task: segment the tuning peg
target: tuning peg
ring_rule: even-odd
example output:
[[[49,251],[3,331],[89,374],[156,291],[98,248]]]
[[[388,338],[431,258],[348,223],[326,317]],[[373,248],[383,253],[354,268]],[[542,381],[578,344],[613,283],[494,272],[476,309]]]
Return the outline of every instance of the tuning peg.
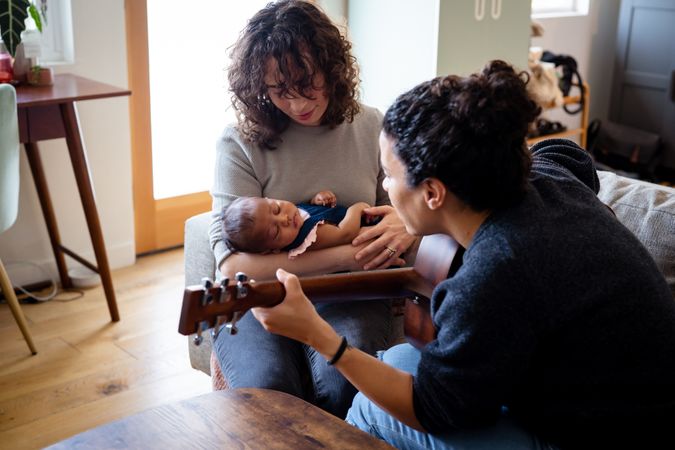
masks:
[[[248,280],[248,276],[245,273],[241,272],[237,272],[235,275],[235,279],[239,282],[244,282]]]
[[[248,289],[247,288],[244,284],[248,279],[247,275],[245,273],[241,272],[237,272],[235,275],[235,279],[237,280],[237,299],[246,297],[248,293]]]
[[[210,278],[206,277],[205,277],[201,279],[202,283],[202,285],[204,288],[204,294],[201,300],[201,302],[202,306],[203,306],[211,302],[212,298],[212,296],[210,290],[213,286],[213,282]]]
[[[215,342],[221,330],[222,320],[221,322],[221,317],[219,316],[214,327],[210,330],[212,341]]]
[[[226,277],[221,280],[219,284],[219,288],[220,292],[218,300],[219,303],[223,303],[226,300],[228,293],[227,289],[229,284],[229,278]]]
[[[202,326],[203,323],[201,321],[198,325],[196,334],[193,340],[193,342],[195,346],[199,346],[203,341],[202,332],[203,328]]]
[[[232,319],[232,322],[228,322],[225,326],[225,330],[227,330],[227,334],[234,336],[239,330],[237,330],[237,318],[236,316],[240,313],[236,313],[238,314],[235,314],[235,318]]]

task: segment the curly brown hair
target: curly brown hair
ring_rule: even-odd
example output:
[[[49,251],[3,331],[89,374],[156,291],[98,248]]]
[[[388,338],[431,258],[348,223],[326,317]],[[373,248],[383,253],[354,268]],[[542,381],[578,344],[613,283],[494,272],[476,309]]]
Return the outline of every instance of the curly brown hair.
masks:
[[[504,208],[519,200],[524,192],[531,166],[531,155],[525,140],[529,123],[539,115],[541,109],[530,97],[525,88],[529,78],[526,72],[516,73],[512,66],[502,61],[497,60],[489,62],[482,71],[467,77],[453,76],[439,77],[423,83],[398,97],[384,115],[383,132],[395,141],[394,150],[406,168],[407,183],[413,188],[429,177],[438,178],[460,199],[476,211]]]
[[[233,105],[237,115],[240,131],[246,139],[268,149],[275,149],[281,139],[280,135],[287,129],[291,119],[273,105],[267,94],[268,88],[264,81],[270,57],[276,60],[281,76],[284,80],[292,80],[292,85],[281,85],[282,95],[291,90],[301,95],[315,88],[314,77],[317,72],[323,74],[325,81],[323,87],[328,100],[328,107],[321,120],[321,125],[334,127],[346,121],[351,122],[359,111],[358,94],[358,71],[355,58],[351,54],[351,44],[342,35],[339,30],[321,10],[306,1],[294,0],[283,0],[268,5],[253,16],[241,33],[231,52],[232,62],[228,69],[228,77]]]

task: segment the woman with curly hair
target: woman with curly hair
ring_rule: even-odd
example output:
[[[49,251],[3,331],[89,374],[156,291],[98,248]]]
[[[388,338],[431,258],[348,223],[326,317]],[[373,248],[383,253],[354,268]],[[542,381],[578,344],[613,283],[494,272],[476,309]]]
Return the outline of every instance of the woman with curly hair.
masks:
[[[540,112],[525,90],[527,74],[518,74],[505,62],[493,61],[480,73],[467,77],[443,76],[421,84],[399,97],[386,113],[380,141],[385,186],[409,233],[414,235],[445,234],[454,237],[466,250],[457,273],[437,286],[431,298],[431,310],[437,336],[420,351],[405,343],[386,350],[381,361],[345,344],[349,342],[313,311],[295,276],[280,269],[276,277],[285,284],[286,299],[274,308],[254,308],[253,313],[266,329],[314,347],[359,389],[346,420],[398,448],[421,449],[673,448],[672,425],[675,421],[675,305],[664,277],[645,248],[596,196],[600,184],[589,154],[569,140],[548,140],[528,149],[525,142],[528,125]]]
[[[309,2],[292,0],[270,3],[249,21],[232,50],[232,61],[228,74],[233,103],[238,119],[237,126],[228,127],[218,141],[215,180],[212,191],[214,218],[210,233],[211,243],[220,272],[232,280],[236,272],[243,272],[257,280],[272,278],[279,267],[305,275],[351,270],[383,268],[404,263],[400,256],[414,241],[394,211],[381,184],[384,177],[379,160],[378,136],[381,126],[382,113],[357,101],[358,73],[350,44],[326,15]],[[378,224],[364,229],[350,244],[317,250],[290,261],[285,252],[264,255],[229,251],[222,235],[222,210],[239,197],[270,197],[298,203],[325,189],[330,190],[346,205],[362,202],[375,206],[365,211],[371,216],[384,216]],[[260,387],[283,391],[307,400],[340,417],[344,417],[356,391],[335,369],[327,365],[315,351],[294,341],[266,333],[250,313],[239,320],[237,336],[220,333],[214,344],[214,353],[229,387]],[[385,347],[393,325],[390,301],[324,304],[317,307],[318,313],[349,338],[354,345],[371,354]]]

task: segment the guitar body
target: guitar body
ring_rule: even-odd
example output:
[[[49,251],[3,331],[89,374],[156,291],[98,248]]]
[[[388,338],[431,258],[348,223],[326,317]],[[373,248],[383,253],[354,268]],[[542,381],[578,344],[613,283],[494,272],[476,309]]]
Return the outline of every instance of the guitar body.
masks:
[[[461,263],[462,248],[449,236],[438,234],[424,237],[419,246],[414,267],[324,275],[300,278],[301,285],[308,298],[314,303],[395,298],[406,298],[404,332],[412,344],[421,347],[435,338],[435,331],[429,312],[430,298],[434,287],[454,273]],[[197,333],[200,342],[202,329],[216,328],[216,334],[223,323],[231,334],[236,334],[236,320],[249,309],[255,307],[271,307],[283,301],[285,294],[284,285],[277,281],[256,282],[247,278],[245,274],[237,274],[236,281],[223,280],[221,284],[214,284],[207,280],[204,286],[190,286],[185,289],[178,332],[185,335]]]
[[[437,234],[423,237],[417,256],[422,260],[416,260],[415,267],[436,286],[449,277],[455,274],[461,264],[463,252],[463,248],[453,239],[446,235]],[[431,306],[430,297],[419,297],[406,298],[404,313],[404,333],[409,343],[418,348],[421,348],[436,338],[436,329],[431,318]]]

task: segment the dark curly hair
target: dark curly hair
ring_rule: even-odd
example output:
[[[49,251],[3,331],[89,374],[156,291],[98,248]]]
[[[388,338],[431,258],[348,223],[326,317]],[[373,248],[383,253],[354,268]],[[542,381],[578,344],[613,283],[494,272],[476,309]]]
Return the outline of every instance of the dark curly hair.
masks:
[[[239,197],[222,210],[221,215],[223,224],[222,231],[225,244],[231,251],[253,253],[262,253],[268,249],[263,247],[260,240],[254,234],[255,214],[255,204],[251,201],[254,197]]]
[[[539,115],[541,109],[528,95],[525,87],[530,78],[523,71],[519,74],[507,63],[498,60],[489,62],[480,73],[465,77],[453,76],[439,77],[419,85],[398,97],[384,115],[383,132],[395,141],[394,150],[406,168],[408,184],[413,188],[429,177],[438,178],[461,200],[476,211],[490,210],[504,208],[520,199],[524,191],[531,166],[531,154],[525,142],[529,124]]]
[[[346,121],[350,122],[359,111],[358,94],[358,71],[355,58],[351,54],[351,45],[323,12],[308,2],[296,0],[285,0],[270,4],[254,15],[241,33],[231,52],[232,62],[228,69],[228,77],[233,105],[237,114],[240,131],[246,139],[268,149],[274,149],[280,141],[280,134],[287,129],[291,119],[274,106],[267,96],[268,89],[264,81],[269,58],[275,59],[284,80],[292,80],[292,85],[282,85],[282,95],[291,90],[302,94],[314,88],[314,76],[317,71],[323,74],[325,80],[324,87],[328,102],[328,108],[321,120],[321,125],[336,126]]]

